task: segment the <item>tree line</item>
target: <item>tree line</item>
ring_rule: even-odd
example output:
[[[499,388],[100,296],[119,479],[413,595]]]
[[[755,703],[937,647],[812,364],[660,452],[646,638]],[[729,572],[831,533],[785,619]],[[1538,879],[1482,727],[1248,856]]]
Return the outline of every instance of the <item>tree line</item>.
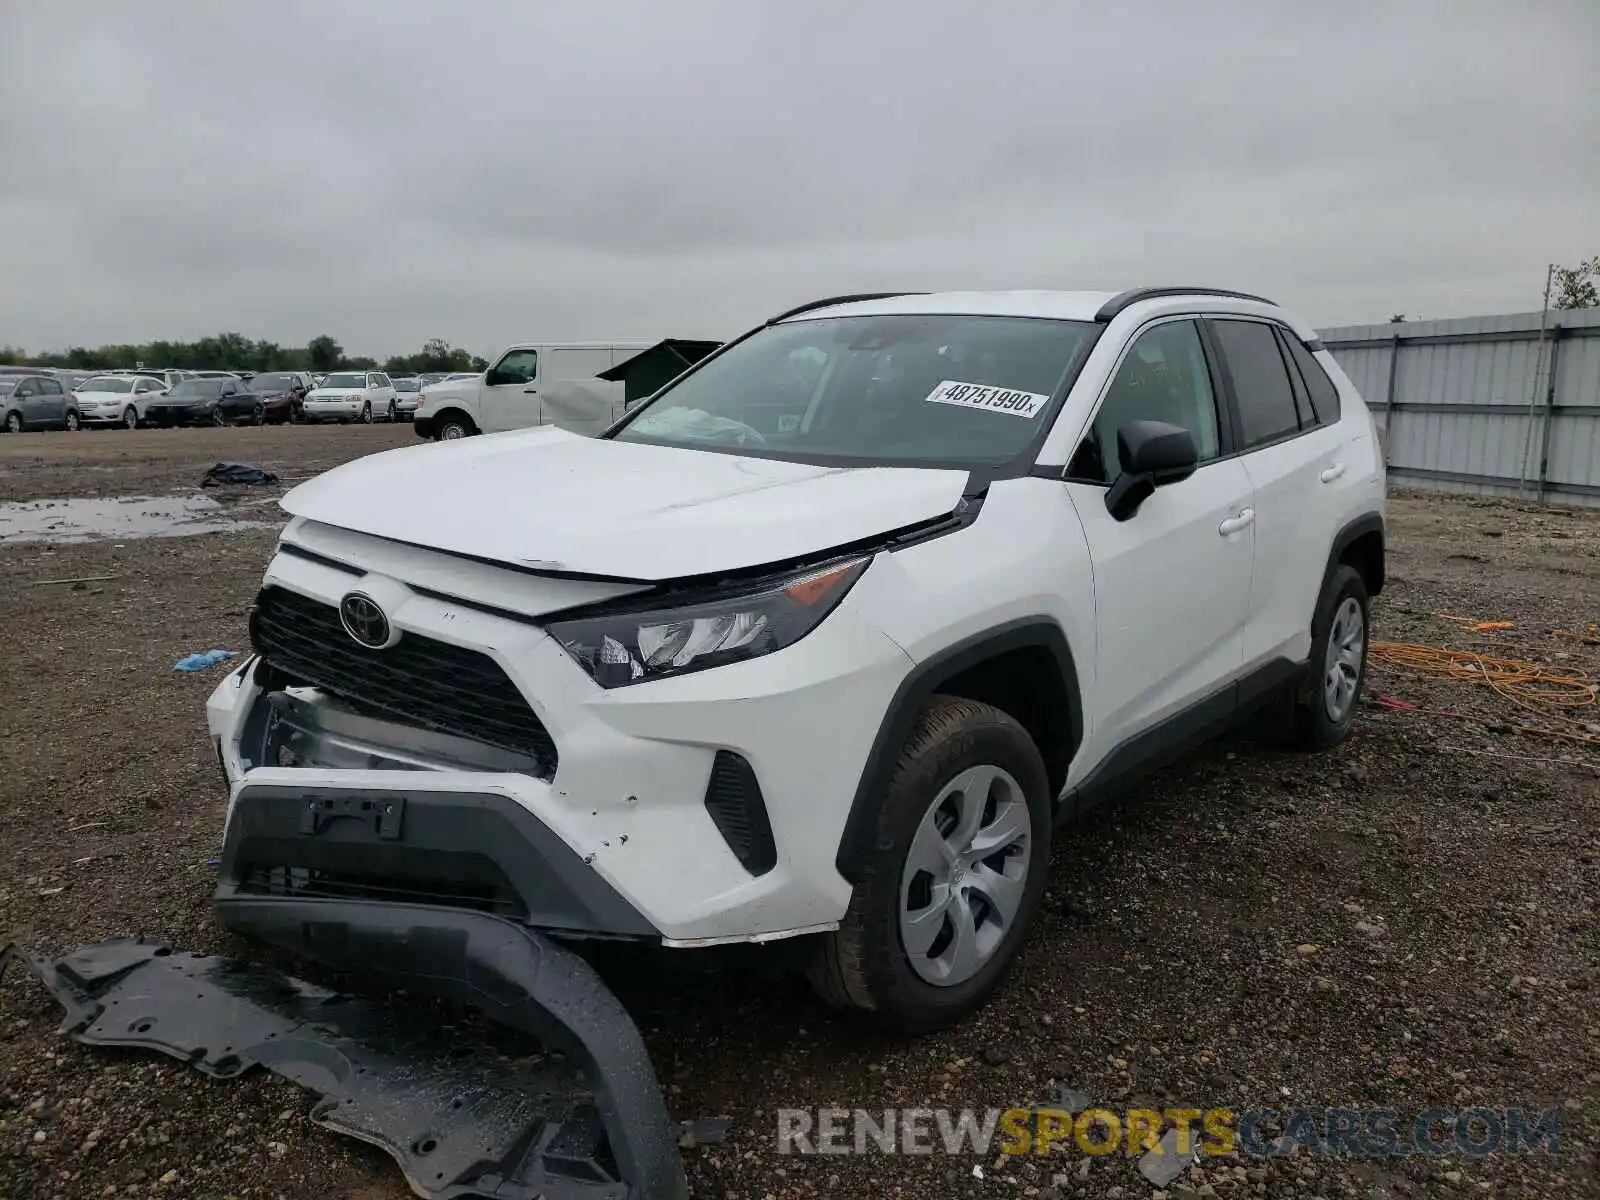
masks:
[[[201,338],[193,342],[161,340],[140,344],[109,344],[96,347],[75,346],[30,356],[20,348],[0,345],[0,362],[18,365],[59,367],[92,370],[137,367],[248,371],[294,370],[324,372],[343,369],[382,369],[390,373],[451,372],[482,371],[488,362],[440,338],[429,339],[417,354],[391,356],[381,362],[371,357],[348,355],[342,345],[330,335],[315,336],[304,347],[286,347],[272,341],[252,339],[230,331]]]

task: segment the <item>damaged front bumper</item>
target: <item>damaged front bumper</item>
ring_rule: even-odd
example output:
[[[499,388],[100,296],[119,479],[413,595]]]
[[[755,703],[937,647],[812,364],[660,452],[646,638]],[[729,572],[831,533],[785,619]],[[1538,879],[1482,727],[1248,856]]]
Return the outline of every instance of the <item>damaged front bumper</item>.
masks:
[[[11,957],[29,967],[67,1010],[63,1028],[84,1044],[150,1048],[180,1058],[215,1078],[235,1077],[259,1065],[322,1095],[311,1116],[316,1123],[378,1145],[395,1157],[417,1195],[441,1198],[483,1196],[509,1200],[673,1200],[688,1195],[675,1135],[641,1035],[622,1005],[582,958],[520,925],[486,914],[369,902],[275,899],[237,902],[235,913],[259,935],[334,967],[355,968],[374,985],[466,1002],[497,1022],[533,1035],[550,1054],[511,1059],[486,1047],[474,1054],[441,1042],[437,1021],[309,985],[263,967],[236,967],[220,958],[173,953],[136,940],[101,943],[48,962],[12,946],[0,951],[0,975]]]

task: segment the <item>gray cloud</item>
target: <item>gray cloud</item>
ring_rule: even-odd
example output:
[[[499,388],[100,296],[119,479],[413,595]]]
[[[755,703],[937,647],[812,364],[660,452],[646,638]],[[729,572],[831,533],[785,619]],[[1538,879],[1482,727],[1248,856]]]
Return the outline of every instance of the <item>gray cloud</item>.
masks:
[[[354,350],[391,354],[439,334],[484,354],[520,338],[729,335],[793,299],[865,287],[1090,286],[1197,279],[1269,292],[1321,324],[1382,319],[1395,310],[1438,316],[1536,307],[1544,264],[1591,254],[1600,194],[1591,58],[1600,30],[1593,0],[1297,5],[1241,0],[1113,6],[901,0],[793,5],[707,0],[547,5],[370,0],[249,6],[164,0],[80,3],[0,8],[0,44],[12,51],[0,92],[0,341],[37,347],[236,330],[293,344],[328,330]]]

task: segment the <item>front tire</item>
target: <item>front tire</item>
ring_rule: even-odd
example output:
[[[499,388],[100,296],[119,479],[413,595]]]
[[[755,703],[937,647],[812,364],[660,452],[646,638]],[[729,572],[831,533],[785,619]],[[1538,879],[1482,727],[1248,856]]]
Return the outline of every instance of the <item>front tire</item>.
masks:
[[[364,403],[360,413],[359,420],[361,424],[371,424],[373,419],[373,412],[371,402]]]
[[[927,1033],[958,1021],[980,1007],[1002,982],[1021,944],[1045,886],[1051,838],[1051,808],[1047,774],[1037,747],[1017,720],[992,706],[956,697],[937,696],[919,714],[882,796],[872,849],[839,929],[821,937],[810,979],[824,999],[837,1006],[863,1011],[879,1024],[904,1033]]]
[[[123,427],[129,430],[135,430],[138,426],[138,418],[136,410],[131,407],[124,412],[122,418],[122,422]]]
[[[435,433],[435,439],[439,441],[456,440],[473,435],[477,431],[466,417],[451,415],[440,420]]]
[[[1339,744],[1349,736],[1365,678],[1370,606],[1365,582],[1357,569],[1341,563],[1331,574],[1318,601],[1312,625],[1311,652],[1307,678],[1296,700],[1294,742],[1303,750],[1323,750]]]

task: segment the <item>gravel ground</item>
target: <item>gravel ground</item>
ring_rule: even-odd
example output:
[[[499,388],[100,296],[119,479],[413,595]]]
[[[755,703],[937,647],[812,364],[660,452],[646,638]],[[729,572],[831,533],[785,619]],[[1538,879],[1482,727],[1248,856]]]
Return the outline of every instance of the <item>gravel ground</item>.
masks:
[[[885,1039],[821,1008],[798,981],[773,977],[763,954],[675,963],[645,986],[634,963],[617,982],[644,1027],[677,1117],[728,1116],[729,1139],[685,1154],[697,1197],[819,1196],[1158,1196],[1127,1157],[795,1156],[776,1153],[776,1110],[787,1107],[1010,1106],[1048,1102],[1064,1084],[1111,1106],[1383,1106],[1411,1117],[1429,1106],[1560,1109],[1560,1154],[1358,1162],[1316,1158],[1209,1160],[1169,1187],[1168,1196],[1599,1196],[1595,1101],[1600,1098],[1600,747],[1516,731],[1517,724],[1570,730],[1477,686],[1375,667],[1368,689],[1456,717],[1365,706],[1354,738],[1324,758],[1290,756],[1239,739],[1203,753],[1059,836],[1048,903],[1019,968],[995,1003],[961,1028],[914,1042]],[[222,800],[201,711],[215,676],[175,674],[171,663],[189,650],[245,646],[244,616],[274,538],[267,529],[169,539],[0,547],[0,932],[51,954],[104,936],[139,935],[206,952],[228,945],[207,909]],[[16,971],[0,987],[0,1197],[243,1196],[398,1200],[408,1189],[384,1155],[310,1126],[307,1094],[264,1076],[216,1084],[164,1059],[83,1049],[57,1034],[54,1001]],[[1390,582],[1375,613],[1380,638],[1482,649],[1600,673],[1600,647],[1572,636],[1600,617],[1600,514],[1524,511],[1499,503],[1399,495],[1392,500]],[[292,480],[368,450],[411,441],[408,429],[334,427],[0,437],[0,500],[163,493],[192,485],[221,458],[261,462]],[[1512,629],[1475,634],[1436,615],[1514,621]],[[114,575],[76,588],[36,580]]]

